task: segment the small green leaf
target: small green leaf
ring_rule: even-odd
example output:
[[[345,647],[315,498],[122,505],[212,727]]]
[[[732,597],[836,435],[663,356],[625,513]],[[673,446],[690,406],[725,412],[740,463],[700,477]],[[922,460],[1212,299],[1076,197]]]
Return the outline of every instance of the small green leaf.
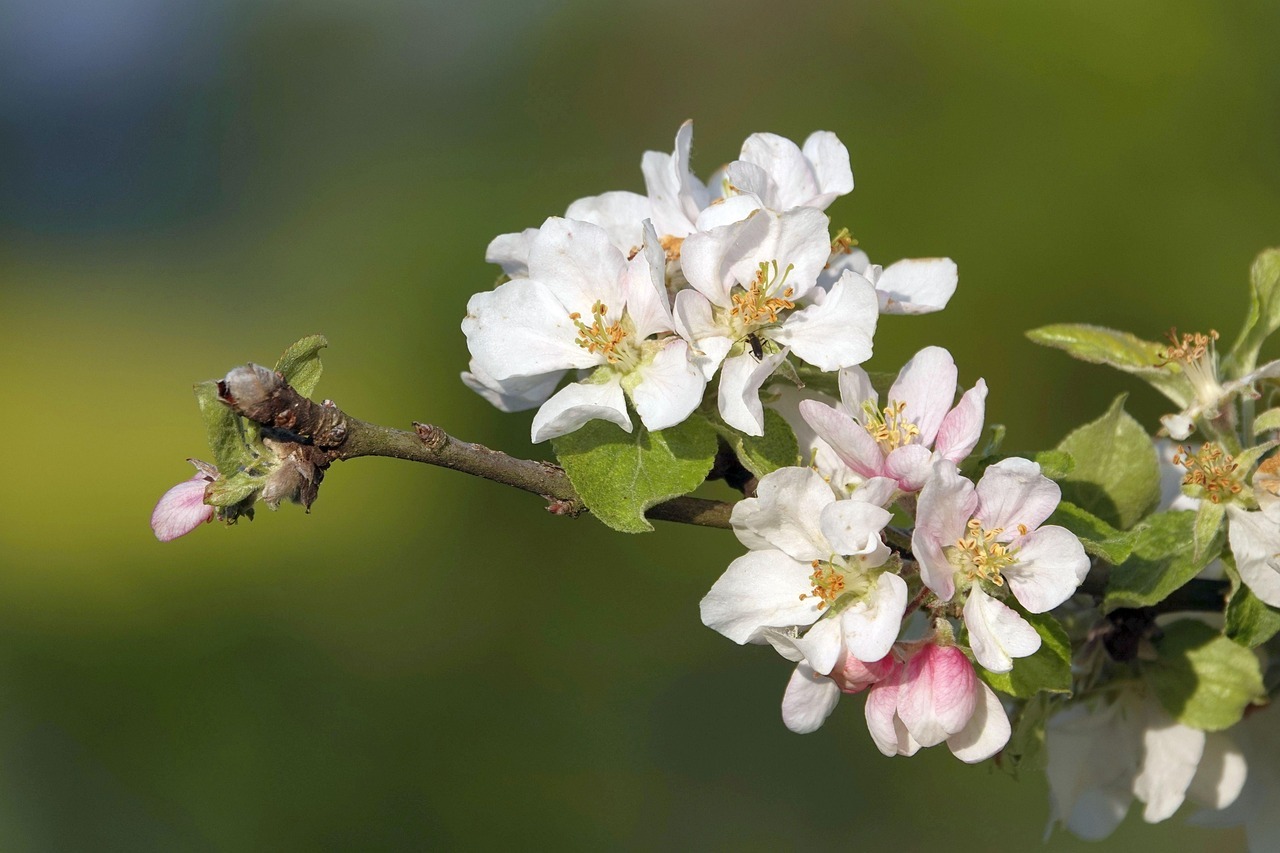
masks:
[[[1253,434],[1257,436],[1267,432],[1280,430],[1280,408],[1272,408],[1256,416],[1253,425]]]
[[[323,369],[318,351],[328,346],[327,340],[323,335],[315,334],[303,338],[288,347],[276,364],[275,370],[283,375],[292,387],[305,397],[309,397],[313,394],[321,376]]]
[[[209,505],[219,507],[231,507],[258,493],[266,484],[266,476],[255,476],[242,471],[231,475],[220,477],[207,487],[205,501]]]
[[[764,435],[759,437],[746,435],[718,421],[712,422],[716,429],[724,438],[741,463],[758,478],[782,467],[796,466],[801,464],[797,439],[791,427],[781,415],[774,410],[766,408],[764,412]]]
[[[222,475],[228,476],[254,463],[259,455],[257,432],[257,427],[249,424],[219,400],[216,381],[211,380],[194,385],[194,391],[206,429],[206,437],[217,468]]]
[[[975,668],[986,683],[993,688],[1016,698],[1029,698],[1041,692],[1071,693],[1071,647],[1069,638],[1065,630],[1052,615],[1021,613],[1024,619],[1034,627],[1042,640],[1040,648],[1032,655],[1014,660],[1012,671],[1005,673],[993,673],[978,664]]]
[[[1185,378],[1170,368],[1157,366],[1161,362],[1164,349],[1163,345],[1141,339],[1129,333],[1085,324],[1055,324],[1028,331],[1026,336],[1035,343],[1062,350],[1075,358],[1091,363],[1107,365],[1142,378],[1182,408],[1190,401],[1190,388]]]
[[[1244,326],[1231,350],[1225,365],[1224,373],[1229,379],[1241,376],[1252,371],[1256,365],[1258,352],[1265,341],[1280,325],[1280,248],[1265,249],[1255,260],[1250,270],[1250,305]]]
[[[1212,545],[1217,537],[1225,512],[1225,505],[1208,500],[1202,500],[1196,513],[1193,537],[1195,558],[1200,558]]]
[[[1268,605],[1256,597],[1249,588],[1241,583],[1237,579],[1234,584],[1235,588],[1226,609],[1226,620],[1224,634],[1238,644],[1247,648],[1254,648],[1266,642],[1280,632],[1280,609]]]
[[[1154,444],[1141,425],[1123,410],[1126,395],[1120,395],[1102,417],[1073,431],[1056,448],[1069,453],[1074,460],[1074,468],[1061,482],[1063,497],[1120,529],[1128,529],[1158,503],[1160,496],[1160,475],[1158,458]]]
[[[1040,465],[1042,474],[1049,479],[1057,481],[1066,478],[1075,469],[1075,460],[1070,454],[1062,450],[1046,450],[1033,454],[1030,459]]]
[[[1089,554],[1099,557],[1114,566],[1122,563],[1130,556],[1136,536],[1133,531],[1119,531],[1101,519],[1067,501],[1061,501],[1048,521],[1066,528],[1078,537]]]
[[[1189,511],[1173,511],[1153,514],[1130,532],[1134,535],[1132,552],[1126,560],[1111,571],[1103,609],[1109,611],[1123,607],[1143,607],[1155,605],[1196,576],[1220,552],[1222,543],[1220,535],[1199,555],[1194,546],[1195,529],[1197,513]]]
[[[1280,441],[1270,440],[1244,450],[1235,456],[1233,461],[1243,473],[1251,470],[1261,457],[1280,445]]]
[[[705,418],[695,415],[675,427],[652,433],[639,426],[629,435],[614,424],[601,420],[593,420],[577,431],[553,440],[556,455],[588,509],[608,527],[625,532],[645,532],[653,529],[644,514],[647,509],[663,501],[691,492],[703,482],[713,463],[717,447],[716,431]]]
[[[1265,696],[1260,664],[1255,653],[1233,642],[1199,620],[1185,619],[1165,626],[1163,636],[1154,642],[1159,658],[1142,666],[1142,673],[1166,711],[1182,724],[1206,731],[1220,731],[1238,722],[1249,704],[1261,701]]]

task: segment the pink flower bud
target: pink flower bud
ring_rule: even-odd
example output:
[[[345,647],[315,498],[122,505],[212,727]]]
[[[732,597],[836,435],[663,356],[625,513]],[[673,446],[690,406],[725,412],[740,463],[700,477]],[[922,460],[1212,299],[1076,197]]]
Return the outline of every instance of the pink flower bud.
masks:
[[[891,675],[899,665],[891,653],[878,661],[869,663],[861,661],[847,652],[844,659],[829,675],[844,693],[851,694],[857,693]]]
[[[190,532],[200,525],[212,519],[215,508],[204,503],[205,490],[212,477],[206,472],[211,466],[193,461],[202,472],[190,479],[174,486],[161,497],[152,512],[150,524],[158,540],[165,543]]]
[[[977,707],[978,683],[972,664],[956,646],[941,646],[930,643],[922,647],[906,664],[901,683],[897,704],[897,714],[915,741],[926,747],[938,744],[965,728]]]

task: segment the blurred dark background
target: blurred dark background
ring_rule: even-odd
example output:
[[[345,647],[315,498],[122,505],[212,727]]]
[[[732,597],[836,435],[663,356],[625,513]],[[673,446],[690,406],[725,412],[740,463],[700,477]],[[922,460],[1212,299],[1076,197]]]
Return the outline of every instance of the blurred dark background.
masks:
[[[337,466],[310,517],[291,507],[230,530],[212,526],[165,546],[146,527],[152,503],[207,453],[189,386],[248,360],[270,363],[292,339],[321,330],[332,342],[320,391],[360,417],[394,425],[433,420],[457,435],[528,455],[528,415],[501,416],[460,384],[467,351],[458,327],[468,295],[494,282],[482,252],[492,235],[537,224],[580,196],[641,186],[640,153],[667,150],[682,119],[696,119],[695,168],[703,176],[732,158],[748,133],[835,130],[850,149],[858,188],[829,211],[878,260],[948,254],[959,262],[961,287],[945,314],[882,320],[873,368],[891,371],[927,343],[951,348],[966,386],[982,375],[990,382],[989,421],[1008,424],[1011,449],[1045,448],[1129,388],[1131,409],[1150,425],[1167,408],[1154,392],[1026,342],[1022,331],[1051,321],[1096,321],[1155,338],[1171,326],[1235,333],[1244,313],[1248,264],[1259,249],[1280,242],[1280,7],[1266,2],[879,3],[651,2],[266,2],[138,0],[0,0],[0,376],[4,381],[0,489],[0,850],[396,850],[499,847],[746,849],[1038,849],[1048,813],[1045,782],[962,765],[939,747],[913,759],[884,759],[867,736],[859,698],[847,698],[819,734],[786,732],[777,709],[790,667],[766,648],[741,649],[699,624],[697,601],[740,548],[729,534],[667,525],[641,539],[550,516],[532,498],[450,472],[375,459]],[[1240,849],[1241,834],[1144,825],[1135,813],[1105,845],[1054,834],[1046,850]]]

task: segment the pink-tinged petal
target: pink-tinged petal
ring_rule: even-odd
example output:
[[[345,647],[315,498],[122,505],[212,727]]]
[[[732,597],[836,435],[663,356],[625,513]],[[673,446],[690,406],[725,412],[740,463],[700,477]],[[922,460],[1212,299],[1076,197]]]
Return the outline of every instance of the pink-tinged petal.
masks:
[[[1143,816],[1147,823],[1161,822],[1172,816],[1182,804],[1203,753],[1205,744],[1205,732],[1177,723],[1160,709],[1155,702],[1148,702],[1148,719],[1142,734],[1144,755],[1141,767],[1133,783],[1133,791],[1136,797],[1145,804]]]
[[[791,676],[782,700],[782,718],[788,729],[799,734],[811,733],[821,727],[838,702],[841,691],[830,678],[816,673],[804,664],[799,664]]]
[[[906,664],[906,671],[902,679],[898,703],[898,715],[912,736],[924,747],[933,746],[960,732],[969,722],[975,710],[978,696],[976,675],[970,662],[957,647],[929,644],[921,648]]]
[[[814,671],[825,674],[832,671],[841,657],[842,649],[842,636],[841,619],[833,617],[818,619],[802,638],[796,639],[796,648],[803,653],[805,660]]]
[[[868,693],[864,710],[869,732],[877,748],[886,756],[911,755],[921,746],[911,735],[897,714],[900,692],[900,672],[891,674],[871,687]]]
[[[817,278],[830,257],[829,221],[825,214],[812,208],[793,208],[780,215],[766,210],[753,215],[750,221],[763,220],[767,228],[765,235],[738,259],[730,261],[730,268],[735,281],[744,285],[752,281],[758,273],[760,264],[776,262],[778,275],[774,278],[770,269],[771,284],[767,294],[780,296],[785,289],[793,291],[787,298],[797,301],[802,300],[816,284]]]
[[[626,408],[626,403],[619,376],[614,375],[605,383],[578,382],[567,385],[543,404],[533,419],[531,427],[531,440],[536,443],[558,437],[575,431],[591,420],[602,419],[616,424],[627,432],[631,432],[632,424]]]
[[[586,369],[602,363],[603,359],[577,344],[578,330],[569,316],[569,312],[547,285],[527,279],[513,279],[492,291],[477,293],[470,298],[462,325],[473,361],[479,371],[496,381],[504,381],[516,377],[536,376],[573,368]]]
[[[880,299],[880,309],[883,313],[915,315],[935,312],[944,309],[957,288],[958,277],[957,268],[954,262],[948,258],[901,260],[884,269],[875,283]]]
[[[1187,796],[1216,810],[1221,810],[1231,805],[1238,799],[1248,776],[1247,762],[1242,751],[1229,734],[1218,732],[1206,733],[1203,753],[1187,791]]]
[[[883,472],[884,456],[879,446],[866,429],[847,414],[815,400],[807,400],[800,403],[799,408],[801,416],[821,439],[827,443],[846,465],[861,476],[868,478],[881,476]]]
[[[626,296],[621,285],[626,259],[603,229],[596,225],[550,216],[539,230],[530,247],[529,262],[529,278],[547,284],[568,310],[590,318],[593,304],[600,301],[617,316],[621,316]]]
[[[705,378],[710,380],[735,342],[724,334],[724,329],[715,321],[711,302],[699,292],[687,289],[677,293],[674,305],[674,326],[678,334],[690,344],[691,360],[702,372]]]
[[[890,654],[874,662],[865,662],[849,653],[830,675],[842,692],[849,694],[858,693],[883,680],[898,675],[899,664]],[[896,714],[896,697],[892,705]]]
[[[922,580],[942,601],[950,600],[954,592],[954,568],[945,557],[942,548],[953,546],[961,539],[977,502],[974,486],[969,480],[960,476],[954,464],[946,460],[939,460],[934,465],[933,475],[920,491],[917,507],[917,525],[913,532],[912,549],[920,567]]]
[[[470,388],[503,412],[516,412],[538,407],[552,395],[564,374],[564,370],[527,377],[518,377],[499,382],[484,374],[473,360],[468,371],[461,374],[462,381]]]
[[[811,624],[823,614],[817,607],[821,600],[812,596],[802,599],[801,595],[811,588],[810,576],[813,570],[808,563],[796,561],[779,551],[752,551],[734,561],[715,583],[700,604],[701,617],[704,624],[739,644],[764,642],[766,629]]]
[[[1269,524],[1262,512],[1248,512],[1233,505],[1228,505],[1228,539],[1242,580],[1259,599],[1273,607],[1280,607],[1280,530],[1273,524]]]
[[[921,350],[903,367],[888,394],[889,403],[899,402],[905,404],[905,413],[908,420],[919,428],[919,443],[931,449],[943,419],[952,407],[957,390],[958,372],[950,353],[944,348],[932,346]]]
[[[1060,486],[1041,474],[1039,464],[1023,458],[1011,457],[1002,460],[987,468],[977,487],[979,505],[974,514],[988,531],[999,527],[1005,532],[998,538],[1006,543],[1020,535],[1019,524],[1033,531],[1056,509],[1061,499]]]
[[[965,392],[958,404],[943,419],[935,441],[935,449],[942,457],[959,464],[972,452],[981,436],[985,417],[985,400],[987,396],[987,387],[984,379],[979,379],[973,388]]]
[[[539,230],[535,228],[528,228],[521,232],[510,233],[497,236],[488,245],[485,256],[486,262],[500,265],[506,275],[513,278],[528,278],[528,258],[531,244]]]
[[[759,389],[790,352],[784,349],[776,353],[764,356],[758,362],[750,352],[728,358],[722,364],[718,398],[719,413],[726,424],[748,435],[762,436],[764,432],[763,406],[759,398]]]
[[[610,191],[597,196],[580,199],[572,203],[565,212],[565,219],[588,222],[601,228],[608,234],[612,244],[625,255],[629,255],[644,242],[642,222],[650,218],[652,210],[648,197],[626,191]]]
[[[852,656],[862,661],[879,661],[888,655],[899,635],[908,597],[908,589],[904,580],[896,574],[884,573],[879,576],[875,587],[864,600],[847,607],[841,614],[840,620],[845,644]]]
[[[928,480],[932,472],[932,463],[935,455],[922,445],[913,444],[896,448],[887,455],[884,466],[884,474],[895,481],[903,492],[918,492]]]
[[[806,204],[820,192],[812,166],[799,147],[790,140],[772,133],[755,133],[745,140],[740,153],[740,160],[755,164],[768,173],[776,189],[777,195],[768,201],[773,209],[784,210]]]
[[[782,326],[771,333],[770,338],[792,348],[798,357],[824,371],[832,371],[860,364],[872,356],[872,340],[878,318],[874,288],[864,279],[849,271],[835,285],[820,304],[811,304],[787,317]]]
[[[633,376],[639,376],[639,381],[631,391],[631,398],[644,425],[651,431],[665,429],[683,422],[702,401],[706,380],[700,371],[690,362],[687,343],[679,338],[670,338],[649,364],[639,367]]]
[[[1031,613],[1041,613],[1055,608],[1072,596],[1088,574],[1090,562],[1078,538],[1067,529],[1054,525],[1045,525],[1016,542],[1017,553],[1016,562],[1001,571],[1017,601]]]
[[[862,482],[850,495],[850,499],[867,503],[882,507],[888,507],[898,493],[898,482],[889,477],[873,477]]]
[[[879,534],[892,518],[891,512],[866,501],[842,500],[831,503],[822,509],[819,521],[820,528],[834,554],[866,556],[880,551],[882,544]],[[880,562],[873,565],[867,562],[867,567],[872,568],[883,563],[883,559],[887,559],[886,553]]]
[[[871,382],[868,374],[861,367],[853,366],[841,370],[838,375],[838,382],[843,410],[861,423],[865,420],[865,408],[869,406],[874,411],[879,411],[879,397]]]
[[[1003,673],[1012,670],[1014,658],[1026,657],[1036,652],[1041,644],[1041,638],[1034,628],[1012,609],[988,595],[976,584],[972,587],[964,608],[964,620],[969,633],[970,646],[978,663],[992,672]]]
[[[836,198],[851,192],[854,187],[854,177],[851,170],[849,153],[846,147],[833,132],[825,131],[816,131],[807,138],[802,149],[805,158],[810,162],[820,193],[807,202],[808,206],[824,209]]]
[[[954,756],[966,763],[972,764],[986,760],[1001,750],[1009,740],[1011,733],[1011,726],[1005,709],[991,688],[984,683],[978,682],[978,701],[971,719],[960,732],[947,739],[948,746]]]
[[[213,517],[214,507],[204,504],[205,491],[209,481],[202,475],[198,474],[191,479],[178,484],[169,489],[160,499],[153,510],[150,521],[151,528],[159,541],[168,542],[190,532]]]
[[[767,211],[758,211],[745,219],[705,231],[701,231],[688,235],[681,247],[681,268],[690,285],[715,305],[727,309],[732,307],[731,289],[742,281],[750,282],[756,271],[753,266],[745,279],[739,279],[734,272],[735,266],[753,264],[759,247],[768,234],[771,226]]]
[[[816,559],[830,559],[831,547],[822,534],[819,521],[823,509],[835,501],[835,496],[820,475],[808,468],[784,467],[768,474],[759,481],[755,497],[742,500],[734,505],[731,515],[731,523],[740,541],[749,548],[756,550],[779,550],[806,564]],[[812,584],[807,584],[800,592],[806,591]]]

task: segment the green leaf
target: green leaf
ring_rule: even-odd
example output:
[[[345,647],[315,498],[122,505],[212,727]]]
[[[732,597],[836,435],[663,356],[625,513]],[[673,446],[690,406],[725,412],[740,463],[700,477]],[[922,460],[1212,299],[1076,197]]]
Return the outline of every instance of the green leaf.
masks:
[[[1199,620],[1186,619],[1165,626],[1163,636],[1154,642],[1159,658],[1142,666],[1144,677],[1167,712],[1182,724],[1206,731],[1220,731],[1238,722],[1249,704],[1261,701],[1265,696],[1260,664],[1255,653],[1233,642]]]
[[[1253,434],[1257,436],[1270,431],[1280,430],[1280,408],[1272,408],[1256,416],[1253,425]]]
[[[261,452],[258,448],[257,429],[235,413],[218,399],[217,382],[211,380],[194,385],[194,391],[206,429],[206,437],[217,468],[223,476],[228,476],[254,463]]]
[[[281,373],[293,388],[306,398],[313,394],[321,376],[323,368],[318,352],[329,345],[324,335],[314,334],[303,338],[288,347],[276,364],[275,370]]]
[[[1261,457],[1280,445],[1280,441],[1270,440],[1248,448],[1235,455],[1233,460],[1240,470],[1244,472],[1250,471]]]
[[[1221,550],[1221,537],[1216,537],[1207,549],[1197,555],[1194,542],[1197,513],[1189,511],[1173,511],[1153,514],[1132,531],[1134,537],[1131,555],[1111,572],[1104,601],[1104,610],[1109,611],[1123,607],[1143,607],[1155,605],[1196,576]]]
[[[228,476],[220,477],[207,487],[206,492],[205,503],[218,507],[230,507],[242,502],[261,491],[266,483],[266,476],[255,476],[242,471]]]
[[[998,766],[1017,779],[1023,773],[1036,774],[1043,771],[1045,764],[1045,729],[1051,701],[1049,694],[1041,693],[1026,702],[1018,715],[1011,737],[999,756]]]
[[[1268,605],[1256,597],[1249,588],[1237,580],[1225,613],[1226,621],[1224,631],[1227,637],[1236,643],[1247,648],[1254,648],[1266,642],[1280,632],[1280,609]]]
[[[1250,305],[1244,326],[1231,350],[1225,365],[1224,374],[1229,378],[1236,378],[1252,371],[1256,365],[1258,352],[1265,341],[1280,325],[1280,249],[1272,248],[1263,251],[1255,260],[1250,270]]]
[[[1114,566],[1122,563],[1130,556],[1136,536],[1133,531],[1119,531],[1101,519],[1067,501],[1061,501],[1048,522],[1067,528],[1079,538],[1089,554],[1099,557]]]
[[[1045,450],[1033,454],[1030,459],[1040,465],[1042,474],[1049,479],[1057,481],[1066,478],[1075,469],[1075,459],[1068,453],[1061,450]]]
[[[1040,648],[1032,655],[1014,660],[1012,671],[1005,673],[993,673],[979,664],[974,666],[985,682],[993,688],[1016,698],[1029,698],[1041,692],[1071,693],[1071,647],[1069,638],[1065,630],[1051,614],[1029,614],[1018,608],[1024,619],[1034,627],[1042,640]]]
[[[553,440],[556,456],[589,510],[610,528],[625,532],[645,532],[654,529],[644,516],[645,510],[663,501],[691,492],[703,482],[713,463],[717,447],[716,431],[705,418],[695,415],[675,427],[652,433],[640,426],[630,435],[608,421],[593,420],[577,431]]]
[[[1220,529],[1225,513],[1225,505],[1208,500],[1202,500],[1196,513],[1193,535],[1194,551],[1197,559],[1201,557],[1212,545]]]
[[[1035,343],[1062,350],[1075,358],[1091,363],[1107,365],[1142,378],[1182,408],[1191,400],[1189,385],[1185,378],[1171,368],[1156,366],[1161,362],[1164,347],[1157,343],[1141,339],[1129,333],[1085,324],[1055,324],[1028,331],[1026,336]]]
[[[1070,454],[1075,464],[1070,474],[1061,480],[1063,497],[1118,528],[1128,529],[1158,503],[1160,496],[1160,475],[1158,457],[1154,444],[1141,425],[1123,410],[1126,395],[1120,395],[1102,417],[1073,431],[1056,448]]]
[[[797,439],[791,427],[781,415],[772,409],[766,408],[764,412],[764,435],[759,437],[746,435],[718,421],[712,422],[716,429],[724,438],[741,463],[758,478],[782,467],[796,466],[801,464]]]

